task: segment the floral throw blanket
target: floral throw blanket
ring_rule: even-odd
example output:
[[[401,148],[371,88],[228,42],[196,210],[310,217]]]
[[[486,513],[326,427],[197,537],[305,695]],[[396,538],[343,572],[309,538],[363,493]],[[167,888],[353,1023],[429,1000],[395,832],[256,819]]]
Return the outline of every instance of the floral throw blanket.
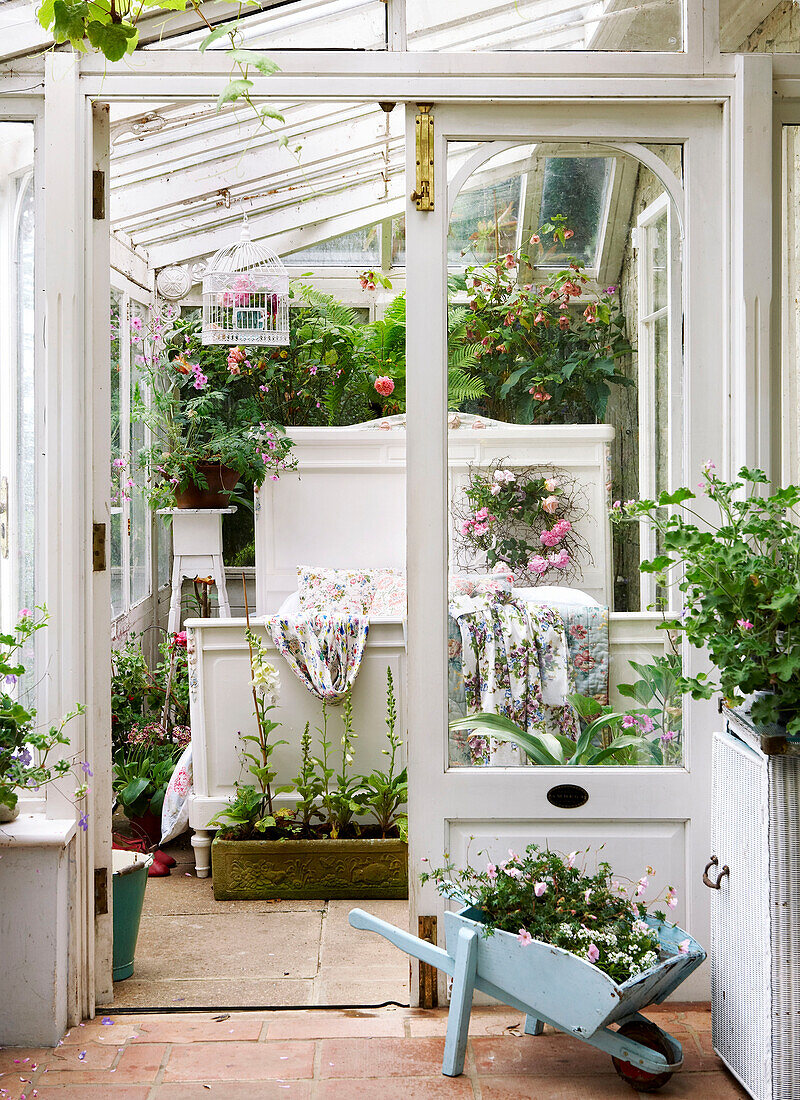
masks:
[[[463,601],[450,605],[448,642],[450,718],[460,717],[479,708],[508,715],[531,732],[553,728],[574,737],[574,714],[561,702],[570,691],[588,695],[603,703],[608,702],[608,607],[581,605],[550,607],[527,605],[511,598],[514,610],[502,610],[503,604],[494,599],[495,616],[485,608],[482,613],[483,625],[464,615]],[[514,765],[526,762],[523,754],[513,746],[461,731],[450,731],[450,766]],[[513,662],[506,677],[502,670],[490,670],[487,663],[498,660],[497,632],[500,636],[500,652],[509,645]],[[523,707],[524,687],[519,674],[527,657],[530,689]],[[481,658],[475,650],[491,632],[491,657]],[[535,662],[530,661],[531,650],[536,651],[541,682],[541,700],[537,691]],[[486,667],[487,676],[481,682],[480,667]],[[502,691],[497,693],[498,682],[504,683]],[[564,668],[565,647],[568,654]]]
[[[464,701],[456,712],[462,715],[479,710],[506,715],[530,733],[557,732],[575,738],[579,730],[577,715],[564,698],[575,690],[564,625],[558,610],[542,605],[531,605],[504,594],[496,596],[482,594],[477,596],[457,595],[450,600],[450,615],[458,629],[458,638],[450,637],[451,656],[460,659]],[[511,766],[526,763],[525,754],[514,745],[494,739],[469,734],[466,740],[472,764]]]
[[[368,618],[343,612],[307,612],[289,617],[268,616],[265,621],[275,646],[307,689],[318,698],[327,703],[340,704],[355,681],[363,658],[369,627]]]

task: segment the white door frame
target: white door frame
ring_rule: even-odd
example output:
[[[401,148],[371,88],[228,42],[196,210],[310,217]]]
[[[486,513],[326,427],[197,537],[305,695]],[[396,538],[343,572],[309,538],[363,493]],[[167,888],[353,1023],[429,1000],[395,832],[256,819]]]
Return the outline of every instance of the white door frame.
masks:
[[[459,830],[531,822],[575,820],[575,811],[554,809],[544,798],[551,785],[576,778],[573,770],[534,768],[447,769],[447,676],[446,637],[447,534],[446,327],[447,142],[455,140],[683,142],[687,199],[684,280],[685,318],[683,476],[688,478],[710,456],[723,471],[729,467],[725,423],[729,415],[726,310],[710,289],[709,270],[723,279],[728,270],[726,193],[726,132],[724,111],[719,104],[625,104],[592,100],[581,104],[552,102],[526,105],[435,105],[435,211],[422,214],[410,201],[406,207],[408,311],[408,566],[409,578],[408,683],[411,927],[420,913],[441,916],[445,907],[431,886],[422,887],[417,879],[423,856],[439,861]],[[591,796],[583,817],[595,823],[618,821],[651,822],[653,805],[670,805],[661,820],[685,828],[684,882],[694,884],[708,856],[711,734],[716,718],[715,706],[707,701],[686,706],[685,769],[582,769],[579,777]],[[710,923],[707,896],[692,887],[676,914],[705,943]],[[407,167],[413,181],[415,166],[415,109],[407,108]],[[700,971],[692,986],[682,986],[682,995],[705,999],[708,978]],[[692,673],[703,667],[697,654],[687,654]]]

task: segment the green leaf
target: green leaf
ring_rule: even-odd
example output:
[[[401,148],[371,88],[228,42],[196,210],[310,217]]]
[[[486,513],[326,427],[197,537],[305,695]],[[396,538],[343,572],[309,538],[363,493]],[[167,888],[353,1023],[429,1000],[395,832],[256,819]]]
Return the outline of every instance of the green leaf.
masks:
[[[200,42],[199,49],[202,53],[211,45],[215,42],[225,37],[228,37],[238,29],[239,25],[239,19],[232,22],[227,22],[217,26]]]
[[[43,0],[37,11],[37,18],[41,26],[46,29],[50,28],[54,19],[54,6],[55,0]]]
[[[138,32],[136,28],[123,23],[104,23],[93,18],[86,26],[86,34],[92,46],[99,50],[111,62],[119,61],[127,53],[132,52],[138,40]]]
[[[89,14],[89,9],[86,3],[69,4],[63,0],[55,0],[52,7],[53,21],[52,29],[54,39],[58,44],[67,41],[82,41],[87,32],[87,21]]]
[[[603,713],[603,708],[598,701],[590,697],[577,694],[567,696],[567,700],[582,718],[592,718]]]
[[[236,48],[227,51],[227,55],[240,64],[253,67],[266,76],[271,75],[281,68],[267,55],[261,52]]]
[[[672,559],[664,555],[660,555],[651,560],[641,562],[640,567],[640,572],[647,573],[658,573],[662,572],[673,564]]]
[[[149,777],[139,777],[130,781],[120,793],[120,800],[124,806],[130,806],[144,793],[150,782]]]
[[[259,115],[264,119],[272,119],[282,123],[285,122],[285,117],[279,112],[268,107],[264,106],[264,107],[259,108]]]
[[[254,86],[253,81],[243,78],[238,78],[230,81],[220,94],[217,100],[217,112],[227,103],[234,102],[243,96],[248,95],[250,91]]]
[[[658,500],[659,505],[663,506],[676,504],[680,504],[689,499],[695,499],[695,493],[684,487],[676,490],[672,493],[668,493],[665,491],[660,493]]]

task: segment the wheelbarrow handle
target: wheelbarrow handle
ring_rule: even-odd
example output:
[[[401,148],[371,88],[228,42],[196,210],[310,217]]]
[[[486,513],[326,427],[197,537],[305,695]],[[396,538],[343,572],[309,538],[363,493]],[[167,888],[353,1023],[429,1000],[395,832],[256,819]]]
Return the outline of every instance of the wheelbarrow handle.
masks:
[[[354,908],[349,915],[349,922],[352,927],[375,932],[406,953],[445,972],[452,977],[454,971],[455,961],[446,951],[359,908]]]

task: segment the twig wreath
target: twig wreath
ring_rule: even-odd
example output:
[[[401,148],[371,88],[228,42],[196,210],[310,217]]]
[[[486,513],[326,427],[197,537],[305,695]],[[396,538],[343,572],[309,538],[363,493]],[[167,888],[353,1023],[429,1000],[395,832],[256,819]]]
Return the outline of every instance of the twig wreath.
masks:
[[[585,495],[576,478],[562,470],[538,466],[511,466],[508,458],[497,458],[487,465],[469,466],[467,485],[461,498],[454,503],[454,561],[461,571],[472,570],[483,555],[488,567],[507,566],[520,586],[569,581],[579,574],[583,565],[592,562],[588,544],[575,527],[589,513]]]

